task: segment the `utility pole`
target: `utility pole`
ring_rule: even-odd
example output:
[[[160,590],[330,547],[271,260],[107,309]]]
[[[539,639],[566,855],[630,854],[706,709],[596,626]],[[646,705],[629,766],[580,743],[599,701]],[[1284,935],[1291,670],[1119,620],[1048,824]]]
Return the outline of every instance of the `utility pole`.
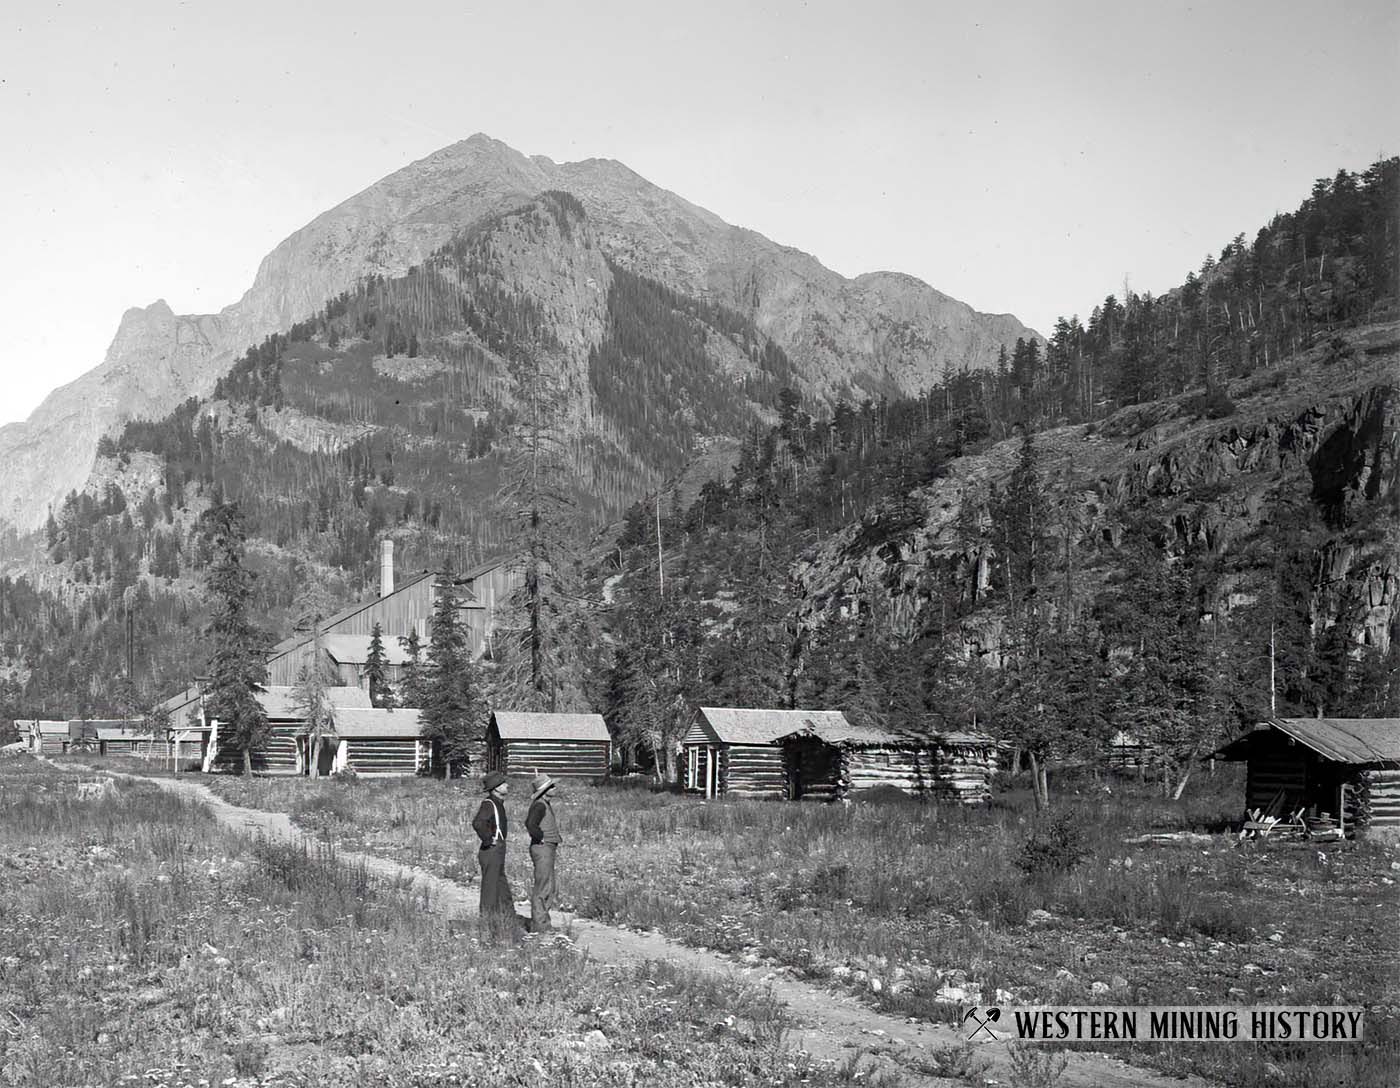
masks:
[[[1275,626],[1271,620],[1269,653],[1270,673],[1270,718],[1276,717],[1276,694],[1275,671]]]
[[[658,563],[659,596],[664,596],[664,579],[661,525],[659,506],[660,493],[659,488],[655,498],[655,521]]]

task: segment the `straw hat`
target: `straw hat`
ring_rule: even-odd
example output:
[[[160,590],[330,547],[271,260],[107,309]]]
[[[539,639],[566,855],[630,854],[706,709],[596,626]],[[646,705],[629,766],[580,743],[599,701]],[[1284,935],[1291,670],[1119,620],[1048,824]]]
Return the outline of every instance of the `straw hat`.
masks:
[[[532,780],[532,800],[537,799],[549,790],[559,784],[546,774],[539,774]]]

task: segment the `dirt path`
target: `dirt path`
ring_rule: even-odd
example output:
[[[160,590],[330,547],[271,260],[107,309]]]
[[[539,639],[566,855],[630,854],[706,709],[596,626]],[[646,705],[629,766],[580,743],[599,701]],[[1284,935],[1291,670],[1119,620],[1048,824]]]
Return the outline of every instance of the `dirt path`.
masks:
[[[796,1025],[790,1042],[820,1060],[846,1061],[859,1048],[883,1065],[897,1069],[906,1084],[931,1086],[961,1083],[920,1074],[930,1052],[962,1044],[963,1036],[950,1026],[904,1020],[872,1010],[854,998],[773,973],[767,965],[748,967],[717,953],[682,945],[658,934],[623,929],[563,913],[558,928],[572,934],[575,944],[596,960],[622,965],[660,959],[705,973],[726,975],[768,988],[786,1005]],[[223,825],[238,832],[294,841],[316,839],[294,827],[288,815],[233,806],[196,781],[143,776],[93,770],[97,773],[142,779],[206,805]],[[411,880],[416,891],[427,891],[431,909],[453,919],[477,915],[477,890],[378,856],[341,850],[337,856],[352,864],[362,864],[372,873],[399,882]],[[1058,1085],[1111,1088],[1203,1088],[1205,1081],[1170,1077],[1138,1068],[1103,1053],[1074,1053]],[[1003,1084],[1009,1083],[1009,1056],[1006,1044],[987,1042],[976,1052],[991,1064],[988,1074]]]

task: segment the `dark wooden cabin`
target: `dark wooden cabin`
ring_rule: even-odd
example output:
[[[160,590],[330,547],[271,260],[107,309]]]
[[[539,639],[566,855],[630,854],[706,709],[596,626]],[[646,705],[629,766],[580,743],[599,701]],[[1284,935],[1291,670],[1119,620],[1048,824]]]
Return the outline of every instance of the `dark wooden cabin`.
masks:
[[[830,722],[833,726],[846,724],[840,711],[821,711],[704,707],[682,739],[685,789],[711,797],[726,795],[759,798],[785,798],[789,796],[789,777],[781,737],[795,733],[816,722]]]
[[[609,774],[611,759],[611,736],[601,714],[499,712],[491,714],[486,737],[486,769],[518,775],[544,773],[554,777],[601,777]]]
[[[396,708],[336,707],[332,709],[334,756],[332,771],[354,770],[357,775],[376,777],[409,777],[432,772],[431,743],[421,738],[421,713],[418,709]]]
[[[996,742],[988,736],[968,733],[947,733],[921,736],[850,724],[844,719],[824,718],[781,738],[786,758],[790,799],[837,800],[857,791],[889,787],[914,795],[967,804],[985,803],[990,797],[990,782],[995,762]]]
[[[1330,815],[1347,832],[1400,831],[1400,719],[1276,718],[1260,723],[1250,732],[1211,754],[1213,758],[1247,763],[1245,810],[1271,810],[1286,815],[1303,808],[1309,816]]]
[[[251,753],[251,765],[254,772],[273,775],[297,775],[309,773],[310,750],[306,717],[298,707],[294,688],[286,685],[271,685],[256,695],[271,726],[267,744]],[[218,740],[218,723],[211,721],[204,768],[206,772],[242,772],[243,759],[241,750],[221,745]],[[337,708],[371,708],[368,692],[361,688],[340,686],[325,689],[332,716]],[[335,745],[323,745],[323,758],[328,764]]]

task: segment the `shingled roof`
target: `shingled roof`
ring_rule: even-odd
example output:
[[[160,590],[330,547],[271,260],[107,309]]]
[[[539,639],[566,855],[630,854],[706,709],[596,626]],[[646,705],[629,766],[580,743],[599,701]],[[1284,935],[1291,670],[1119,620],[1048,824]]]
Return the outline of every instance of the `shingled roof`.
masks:
[[[779,738],[809,729],[826,728],[835,731],[847,730],[851,728],[841,712],[830,710],[793,710],[701,707],[701,723],[715,742],[723,744],[762,745],[776,743]]]
[[[305,718],[304,713],[298,707],[294,686],[270,685],[265,690],[258,693],[257,698],[269,718],[283,720]],[[370,708],[372,704],[368,692],[362,688],[349,686],[333,686],[325,688],[325,696],[330,707],[345,707]]]
[[[1332,761],[1349,764],[1400,763],[1400,718],[1275,718],[1260,724],[1252,731],[1213,753],[1214,757],[1229,760],[1242,760],[1246,758],[1253,739],[1261,734],[1277,730]]]
[[[337,707],[332,710],[333,730],[339,738],[417,738],[421,731],[421,711],[412,708],[387,709],[383,708]]]
[[[500,711],[491,715],[502,740],[553,740],[610,741],[611,737],[603,718],[600,714],[512,712]]]

